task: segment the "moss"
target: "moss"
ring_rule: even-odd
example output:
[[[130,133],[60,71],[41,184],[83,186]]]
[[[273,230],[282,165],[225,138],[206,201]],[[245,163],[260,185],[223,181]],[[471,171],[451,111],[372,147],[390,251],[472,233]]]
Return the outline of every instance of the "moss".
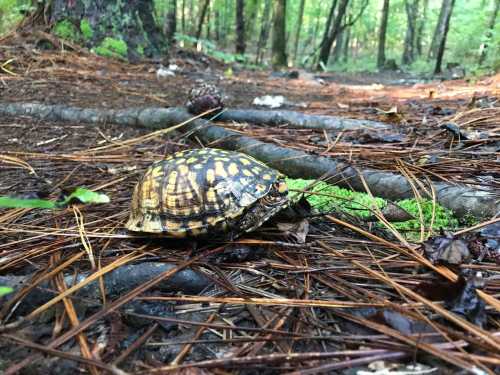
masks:
[[[293,192],[293,190],[306,190],[317,194],[305,196],[314,209],[320,212],[327,212],[335,210],[340,210],[359,217],[365,217],[373,215],[369,209],[375,205],[382,209],[386,204],[385,200],[377,197],[371,198],[368,194],[356,192],[322,182],[316,184],[311,188],[307,187],[316,181],[312,180],[293,179],[286,179],[293,196],[298,196],[300,192]],[[405,199],[394,203],[398,204],[417,219],[397,223],[393,223],[394,227],[402,231],[408,231],[407,239],[416,239],[415,233],[420,230],[420,225],[419,203],[422,211],[424,226],[427,230],[438,230],[442,228],[450,229],[458,227],[459,223],[450,210],[443,207],[428,200]],[[434,220],[432,220],[433,214],[434,210]]]
[[[64,20],[57,22],[53,29],[54,34],[63,39],[65,39],[71,41],[78,41],[79,37],[79,32],[75,25],[68,20]]]
[[[82,35],[85,40],[90,40],[93,36],[94,32],[91,26],[89,21],[87,19],[83,19],[80,24],[80,30]]]
[[[99,46],[94,49],[95,53],[105,57],[126,58],[128,49],[127,44],[122,40],[106,37]]]

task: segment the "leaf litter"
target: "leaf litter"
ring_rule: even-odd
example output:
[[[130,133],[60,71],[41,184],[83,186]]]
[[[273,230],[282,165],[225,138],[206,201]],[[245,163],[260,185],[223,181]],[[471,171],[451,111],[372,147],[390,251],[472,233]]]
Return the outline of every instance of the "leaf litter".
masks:
[[[464,233],[431,238],[427,245],[434,253],[428,260],[418,245],[389,230],[340,211],[307,218],[307,228],[286,226],[287,237],[270,225],[237,241],[200,243],[193,257],[191,243],[132,236],[122,228],[128,214],[131,192],[138,177],[151,162],[173,152],[198,145],[166,133],[109,124],[100,129],[76,123],[63,124],[20,118],[0,118],[2,147],[0,195],[21,196],[46,191],[67,191],[79,185],[113,198],[96,206],[73,202],[59,210],[42,211],[25,207],[0,209],[0,275],[7,280],[22,277],[22,281],[0,306],[0,365],[6,374],[24,368],[37,369],[38,373],[74,373],[80,369],[138,373],[183,372],[203,373],[216,369],[242,373],[253,371],[346,371],[350,368],[373,372],[416,361],[424,367],[400,370],[428,371],[435,368],[454,374],[458,368],[475,373],[494,373],[500,365],[499,304],[498,229],[480,229]],[[221,84],[230,95],[226,106],[249,106],[255,96],[284,95],[294,102],[308,102],[307,112],[386,121],[393,124],[396,144],[371,136],[363,143],[351,141],[340,132],[324,136],[323,131],[245,124],[246,135],[329,157],[346,159],[358,165],[381,170],[399,171],[395,158],[415,174],[458,183],[471,183],[487,189],[497,189],[498,166],[494,146],[499,136],[492,131],[500,116],[499,107],[482,105],[476,88],[461,81],[443,84],[443,95],[426,95],[435,88],[433,83],[405,88],[389,85],[360,92],[353,84],[329,82],[319,86],[302,78],[284,81],[255,72],[242,72],[223,79]],[[192,84],[199,78],[199,64],[208,64],[223,77],[225,68],[214,62],[199,62],[174,56],[173,62],[184,72],[160,81],[149,64],[131,66],[78,52],[44,51],[36,56],[17,46],[32,42],[16,34],[8,49],[1,47],[11,61],[7,69],[17,75],[3,75],[2,100],[34,101],[119,108],[157,104],[182,105]],[[117,271],[154,262],[169,266],[155,276],[148,274],[116,295],[105,279]],[[190,294],[162,290],[161,286],[184,269],[192,270],[208,281],[204,290]],[[453,122],[462,132],[479,131],[488,133],[488,139],[459,140],[439,125]],[[53,297],[29,304],[24,312],[16,306],[38,288]],[[95,285],[93,298],[80,294],[89,284]],[[332,106],[330,100],[341,93],[343,106]],[[313,136],[325,137],[325,144],[307,142]],[[428,113],[428,105],[452,110]],[[372,108],[398,108],[383,113]],[[248,77],[262,84],[248,85]],[[434,295],[427,291],[455,291]],[[491,86],[479,83],[486,92]]]

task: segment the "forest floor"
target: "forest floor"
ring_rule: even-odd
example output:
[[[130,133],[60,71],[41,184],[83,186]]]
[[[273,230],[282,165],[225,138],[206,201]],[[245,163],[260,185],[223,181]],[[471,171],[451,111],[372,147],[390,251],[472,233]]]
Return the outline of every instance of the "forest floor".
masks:
[[[333,371],[374,373],[377,366],[390,372],[429,373],[466,373],[473,367],[477,373],[493,373],[500,368],[499,268],[494,257],[482,256],[455,269],[442,271],[441,275],[463,274],[457,285],[424,266],[419,246],[400,242],[372,224],[355,222],[360,232],[323,218],[312,221],[307,244],[286,243],[275,231],[260,231],[226,246],[240,247],[241,258],[199,259],[189,266],[210,280],[204,293],[161,293],[153,288],[140,296],[151,298],[141,306],[132,305],[128,289],[88,304],[76,295],[53,309],[32,300],[14,308],[37,285],[63,271],[65,275],[101,271],[110,264],[112,269],[134,260],[183,264],[192,245],[136,239],[122,228],[128,215],[131,193],[139,175],[153,161],[168,153],[196,146],[180,134],[141,139],[152,130],[109,124],[98,126],[79,123],[60,123],[21,116],[0,118],[0,195],[54,198],[81,185],[110,195],[112,203],[101,205],[78,205],[55,211],[24,209],[0,209],[0,282],[19,276],[25,284],[8,303],[0,304],[0,322],[14,323],[14,316],[30,316],[30,322],[0,335],[0,371],[5,373],[72,374],[82,368],[92,373],[108,372],[152,373],[163,366],[163,371],[199,373],[279,373],[297,371],[302,374]],[[358,166],[396,172],[402,170],[396,159],[437,179],[470,184],[498,190],[498,140],[500,75],[471,80],[416,82],[406,74],[344,74],[299,72],[299,79],[280,77],[270,72],[231,67],[195,52],[182,50],[169,62],[178,66],[174,76],[158,79],[156,63],[128,64],[69,49],[40,50],[34,37],[13,36],[0,45],[0,102],[39,103],[94,108],[167,107],[184,106],[190,88],[201,81],[216,83],[225,92],[227,108],[250,108],[256,96],[283,95],[288,101],[283,108],[306,113],[375,120],[394,125],[391,131],[405,136],[396,143],[372,134],[359,141],[339,135],[332,150],[330,135],[322,131],[264,126],[260,124],[220,124],[267,142],[348,160]],[[490,135],[453,150],[450,132],[439,127],[451,121],[469,135],[480,132]],[[459,289],[457,298],[474,299],[480,311],[459,317],[445,301],[452,289]],[[479,276],[468,272],[482,271],[482,296],[462,297]],[[62,293],[69,286],[55,277],[52,285],[42,287]],[[417,163],[423,156],[441,155],[427,166]],[[80,333],[72,329],[82,322],[89,325]],[[132,147],[122,148],[121,142],[134,139]],[[106,311],[117,300],[123,307]],[[217,245],[202,245],[205,250]]]

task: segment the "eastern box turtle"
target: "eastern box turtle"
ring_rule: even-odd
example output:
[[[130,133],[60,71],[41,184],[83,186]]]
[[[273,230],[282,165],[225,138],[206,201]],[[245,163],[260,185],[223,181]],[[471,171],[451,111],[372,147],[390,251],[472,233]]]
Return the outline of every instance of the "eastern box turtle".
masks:
[[[288,189],[282,174],[249,156],[241,153],[207,148],[178,152],[150,166],[136,186],[133,194],[130,217],[126,225],[129,230],[138,232],[159,233],[168,237],[180,237],[227,233],[231,239],[242,233],[254,230],[288,204]]]

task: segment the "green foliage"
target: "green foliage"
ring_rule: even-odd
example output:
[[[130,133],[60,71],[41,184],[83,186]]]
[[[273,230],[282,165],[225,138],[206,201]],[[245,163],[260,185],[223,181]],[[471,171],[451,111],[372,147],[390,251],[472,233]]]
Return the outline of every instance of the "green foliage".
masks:
[[[30,0],[0,0],[0,35],[9,32],[16,24],[22,20],[23,14],[33,9]]]
[[[287,183],[291,191],[292,199],[302,193],[292,191],[308,191],[316,194],[306,195],[306,198],[313,208],[319,212],[342,211],[362,218],[370,216],[374,213],[369,209],[375,207],[382,209],[386,204],[386,200],[377,197],[371,198],[368,194],[356,192],[322,182],[316,183],[311,189],[309,186],[316,181],[312,180],[294,179],[287,179]],[[412,240],[417,238],[414,233],[419,231],[421,226],[420,211],[421,209],[423,220],[423,225],[429,233],[440,228],[453,229],[458,227],[459,223],[450,210],[443,207],[428,200],[407,199],[396,202],[396,203],[417,219],[392,224],[395,228],[404,232],[408,232],[407,237]],[[474,224],[473,220],[470,224]]]
[[[214,42],[205,39],[201,39],[197,40],[196,38],[189,35],[181,34],[177,32],[175,37],[178,42],[185,46],[197,47],[204,53],[214,58],[222,61],[227,64],[237,62],[241,63],[245,63],[247,60],[245,56],[240,54],[235,54],[219,50]]]
[[[455,218],[450,210],[438,204],[435,205],[431,200],[422,200],[418,201],[415,199],[408,199],[397,202],[400,206],[414,216],[416,219],[407,221],[403,223],[394,223],[394,226],[399,229],[406,230],[420,230],[419,208],[419,204],[422,211],[424,226],[426,228],[430,228],[432,223],[432,229],[436,229],[445,228],[450,229],[457,228],[459,224],[458,220]]]
[[[95,53],[101,56],[108,57],[120,58],[122,59],[126,58],[128,49],[127,44],[122,40],[106,37],[101,43],[101,44],[94,49]]]
[[[85,40],[88,40],[92,38],[94,33],[89,21],[87,19],[83,19],[80,23],[80,29],[81,33]]]
[[[66,19],[58,22],[53,29],[53,33],[59,37],[66,40],[76,42],[80,39],[80,35],[79,31],[75,25],[71,21]]]
[[[0,297],[1,297],[8,294],[13,292],[13,289],[9,287],[4,286],[0,286]]]
[[[104,194],[94,192],[85,188],[77,187],[72,193],[61,200],[56,201],[41,199],[26,199],[0,196],[0,207],[7,208],[34,208],[51,209],[64,207],[73,201],[77,200],[85,204],[92,204],[109,203],[109,197]]]

